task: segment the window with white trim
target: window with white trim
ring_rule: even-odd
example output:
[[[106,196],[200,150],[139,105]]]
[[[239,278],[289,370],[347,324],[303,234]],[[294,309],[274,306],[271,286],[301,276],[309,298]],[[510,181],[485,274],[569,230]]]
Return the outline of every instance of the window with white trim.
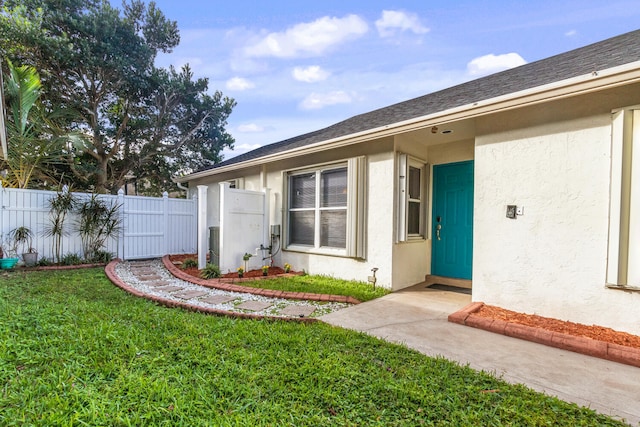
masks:
[[[640,288],[640,230],[640,194],[631,190],[635,188],[640,188],[640,155],[634,148],[635,143],[640,144],[640,106],[614,111],[612,123],[610,212],[609,219],[608,263],[607,268],[607,284],[616,287],[627,287]]]
[[[315,168],[286,172],[287,209],[286,214],[287,249],[363,258],[364,254],[364,176],[365,160],[361,157],[339,163],[319,166]]]
[[[397,241],[401,242],[405,241],[425,238],[426,206],[426,164],[403,153],[398,153],[398,196]]]

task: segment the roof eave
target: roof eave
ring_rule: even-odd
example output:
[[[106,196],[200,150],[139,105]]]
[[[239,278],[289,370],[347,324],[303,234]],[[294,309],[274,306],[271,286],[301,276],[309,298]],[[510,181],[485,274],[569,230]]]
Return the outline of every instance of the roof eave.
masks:
[[[591,73],[528,89],[419,117],[343,136],[233,164],[203,171],[176,178],[176,182],[184,182],[224,173],[243,168],[259,166],[265,163],[283,160],[298,156],[341,147],[406,132],[430,127],[458,120],[472,118],[574,96],[607,89],[640,81],[640,60],[604,70],[595,70]]]

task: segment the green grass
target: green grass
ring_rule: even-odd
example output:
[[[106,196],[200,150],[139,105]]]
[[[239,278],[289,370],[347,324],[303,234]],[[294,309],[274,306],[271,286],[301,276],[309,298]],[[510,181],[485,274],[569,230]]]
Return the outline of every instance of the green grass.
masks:
[[[288,291],[340,295],[351,296],[363,302],[380,297],[389,293],[389,290],[381,287],[374,288],[368,283],[338,279],[327,276],[307,275],[302,276],[282,277],[274,279],[259,280],[242,282],[242,286],[279,290]]]
[[[307,324],[222,318],[158,306],[131,296],[109,284],[101,269],[0,274],[0,426],[66,426],[79,425],[102,426],[160,425],[175,426],[355,426],[364,425],[387,426],[538,426],[547,425],[586,426],[623,425],[611,419],[519,386],[508,385],[494,377],[361,334],[318,323]]]

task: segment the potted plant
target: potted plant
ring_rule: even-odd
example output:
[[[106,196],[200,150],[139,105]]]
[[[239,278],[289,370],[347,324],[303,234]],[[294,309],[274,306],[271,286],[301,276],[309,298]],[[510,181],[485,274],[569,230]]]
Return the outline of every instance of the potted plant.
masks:
[[[6,241],[0,234],[0,269],[9,269],[14,268],[19,260],[17,256],[15,255],[15,251],[13,247],[10,248],[6,243]]]
[[[267,276],[268,275],[269,267],[268,265],[264,265],[263,267],[262,265],[262,272],[263,276]]]
[[[245,272],[247,269],[247,264],[250,259],[253,255],[249,253],[246,253],[243,255],[244,267]]]
[[[14,243],[14,247],[17,253],[18,246],[20,246],[22,250],[22,257],[25,264],[27,267],[34,266],[37,262],[38,252],[32,245],[33,233],[27,226],[22,226],[16,228],[9,233]]]

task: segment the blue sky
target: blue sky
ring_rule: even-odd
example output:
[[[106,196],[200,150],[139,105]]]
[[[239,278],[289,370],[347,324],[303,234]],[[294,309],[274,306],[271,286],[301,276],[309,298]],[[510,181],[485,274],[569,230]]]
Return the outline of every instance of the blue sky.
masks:
[[[196,77],[208,77],[210,90],[219,90],[238,101],[226,127],[236,140],[234,151],[225,151],[225,159],[257,147],[322,128],[350,117],[512,67],[544,58],[636,29],[640,20],[639,0],[522,1],[470,0],[444,2],[427,0],[355,1],[268,1],[155,0],[157,5],[169,19],[177,20],[182,42],[172,53],[159,55],[158,66],[190,64]]]

